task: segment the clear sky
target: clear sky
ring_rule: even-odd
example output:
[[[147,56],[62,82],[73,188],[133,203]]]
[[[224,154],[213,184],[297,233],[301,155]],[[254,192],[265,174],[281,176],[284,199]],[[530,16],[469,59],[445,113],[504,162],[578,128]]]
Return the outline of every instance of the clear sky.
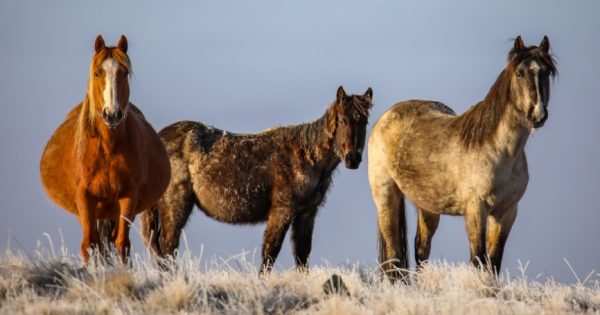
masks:
[[[514,37],[521,34],[527,44],[538,44],[547,33],[561,73],[553,85],[549,121],[531,137],[526,147],[530,172],[529,187],[519,206],[519,213],[506,247],[503,266],[515,272],[518,261],[530,262],[529,275],[551,275],[562,281],[571,282],[575,279],[562,257],[566,257],[580,276],[600,267],[600,207],[598,202],[600,108],[597,97],[600,86],[600,1],[587,1],[190,1],[180,2],[154,1],[35,1],[4,0],[0,2],[0,173],[0,244],[3,249],[11,238],[11,246],[33,253],[39,241],[48,248],[43,232],[49,234],[57,246],[61,243],[59,229],[70,252],[78,253],[82,233],[76,218],[52,203],[42,189],[39,177],[39,160],[46,142],[67,114],[83,98],[95,36],[102,33],[107,44],[115,45],[121,33],[127,35],[134,74],[131,83],[131,101],[138,105],[157,130],[179,120],[197,120],[236,132],[256,132],[269,127],[310,121],[322,116],[340,84],[350,93],[363,93],[371,85],[375,93],[370,125],[395,102],[415,97],[442,101],[460,113],[483,98],[503,67]],[[315,227],[312,264],[356,262],[376,263],[376,213],[367,181],[366,162],[358,170],[338,169],[326,204],[321,208]],[[190,250],[196,255],[204,245],[204,257],[216,255],[225,257],[261,247],[263,226],[233,226],[215,222],[196,210],[185,230]],[[466,262],[469,255],[463,217],[443,217],[433,241],[432,258]],[[287,240],[277,262],[284,268],[292,266],[290,247]],[[414,236],[416,221],[413,208],[409,210],[410,239]],[[133,232],[134,251],[143,252],[139,235]]]

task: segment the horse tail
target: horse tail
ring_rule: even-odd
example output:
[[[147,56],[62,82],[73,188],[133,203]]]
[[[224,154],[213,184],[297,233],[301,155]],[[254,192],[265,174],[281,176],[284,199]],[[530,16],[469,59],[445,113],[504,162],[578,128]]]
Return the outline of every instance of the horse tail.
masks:
[[[385,241],[381,232],[381,229],[378,228],[378,236],[377,240],[378,246],[378,261],[380,265],[383,265],[386,260],[387,260],[386,251],[386,246]]]
[[[398,254],[398,268],[408,270],[409,266],[409,257],[408,246],[407,229],[406,206],[404,197],[402,197],[400,201],[398,212],[398,220],[399,242],[399,247],[400,251]]]
[[[141,217],[141,230],[144,241],[146,246],[150,251],[151,255],[156,256],[161,256],[162,254],[159,241],[160,237],[161,229],[159,217],[158,205],[157,204],[142,212]]]
[[[97,228],[99,236],[99,240],[103,250],[102,250],[101,254],[103,257],[107,257],[112,245],[114,247],[114,239],[116,235],[114,235],[117,224],[116,219],[104,219],[100,220],[97,220]]]

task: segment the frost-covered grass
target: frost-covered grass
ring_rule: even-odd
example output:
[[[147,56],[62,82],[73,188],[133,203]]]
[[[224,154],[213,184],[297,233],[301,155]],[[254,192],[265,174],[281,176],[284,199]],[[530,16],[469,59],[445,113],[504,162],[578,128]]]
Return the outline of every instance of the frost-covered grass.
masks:
[[[560,284],[551,280],[528,280],[525,275],[513,276],[503,275],[500,280],[464,264],[432,263],[419,273],[413,274],[412,285],[392,284],[381,280],[377,268],[347,267],[312,267],[309,274],[300,274],[294,270],[276,271],[263,279],[257,277],[257,267],[245,260],[246,254],[226,260],[212,259],[205,261],[184,253],[174,264],[173,271],[165,272],[159,270],[149,258],[135,255],[129,268],[116,264],[92,264],[83,270],[79,257],[66,254],[38,253],[32,257],[8,251],[0,256],[0,314],[208,314],[216,313],[237,314],[272,314],[287,313],[314,314],[539,314],[600,313],[600,280],[596,274],[573,285]],[[324,283],[335,274],[340,275],[350,294],[324,294]]]

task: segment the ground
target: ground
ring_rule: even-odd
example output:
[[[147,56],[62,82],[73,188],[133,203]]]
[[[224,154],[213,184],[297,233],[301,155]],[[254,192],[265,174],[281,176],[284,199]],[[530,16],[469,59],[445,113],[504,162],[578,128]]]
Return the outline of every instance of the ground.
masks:
[[[310,274],[302,274],[293,270],[277,270],[264,278],[259,278],[255,264],[246,261],[247,253],[226,260],[215,258],[205,261],[184,252],[175,263],[172,271],[161,271],[146,255],[133,255],[131,266],[127,267],[114,262],[110,264],[97,263],[81,268],[81,257],[67,254],[64,250],[59,254],[46,251],[28,255],[7,251],[0,256],[0,314],[274,314],[543,314],[572,314],[587,313],[600,314],[600,278],[597,273],[575,284],[566,285],[550,280],[530,280],[524,275],[502,275],[499,280],[467,265],[433,262],[417,273],[413,271],[411,284],[393,284],[381,280],[378,268],[355,265],[340,267],[317,266],[310,269]],[[346,288],[337,291],[325,283],[333,277],[342,279]]]

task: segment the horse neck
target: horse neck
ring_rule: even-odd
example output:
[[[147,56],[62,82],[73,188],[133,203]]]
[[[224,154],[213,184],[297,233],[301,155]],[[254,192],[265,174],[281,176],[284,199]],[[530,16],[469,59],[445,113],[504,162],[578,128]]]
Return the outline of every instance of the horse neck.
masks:
[[[296,136],[299,143],[299,146],[304,154],[304,158],[309,161],[312,165],[319,166],[326,168],[335,168],[340,161],[335,151],[334,136],[328,132],[328,113],[325,113],[320,119],[297,127],[300,129]]]
[[[502,152],[502,154],[514,155],[518,153],[524,146],[529,134],[529,127],[523,113],[519,111],[511,99],[510,86],[510,77],[508,72],[504,70],[492,86],[484,99],[455,120],[456,126],[460,135],[461,145],[468,150],[473,149],[476,151],[484,150],[487,148],[495,152]]]
[[[495,141],[492,143],[492,147],[497,151],[503,152],[509,156],[516,156],[523,152],[526,143],[530,134],[530,127],[522,112],[518,110],[515,104],[509,103],[505,112],[503,118],[498,127]]]

